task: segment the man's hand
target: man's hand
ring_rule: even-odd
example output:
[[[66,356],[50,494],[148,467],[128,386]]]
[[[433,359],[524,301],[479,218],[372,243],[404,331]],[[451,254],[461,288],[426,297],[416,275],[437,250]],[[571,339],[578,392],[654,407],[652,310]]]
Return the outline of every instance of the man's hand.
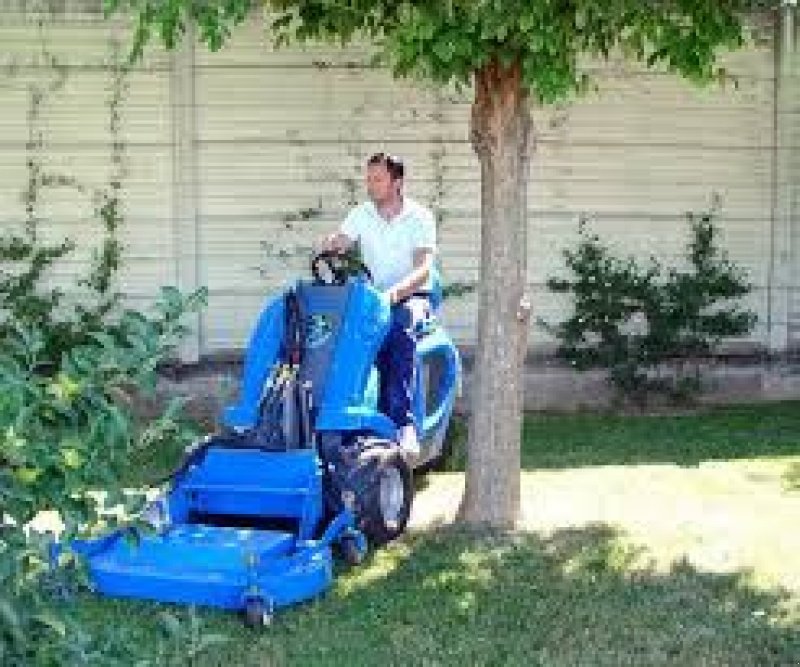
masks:
[[[321,245],[321,251],[326,252],[344,253],[353,245],[353,241],[347,236],[339,232],[335,232],[323,238]]]
[[[412,271],[403,279],[384,292],[384,296],[389,300],[390,305],[394,305],[405,298],[411,296],[428,280],[433,262],[433,251],[426,248],[419,248],[414,251],[413,263],[414,267]]]
[[[387,300],[390,306],[395,305],[400,300],[397,291],[393,288],[384,291],[383,295]]]

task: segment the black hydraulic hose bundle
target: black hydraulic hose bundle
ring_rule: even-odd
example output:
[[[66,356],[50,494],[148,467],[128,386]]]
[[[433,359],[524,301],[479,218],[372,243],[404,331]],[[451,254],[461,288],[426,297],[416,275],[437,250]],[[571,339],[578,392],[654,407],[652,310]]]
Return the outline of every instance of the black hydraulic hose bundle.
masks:
[[[311,398],[310,383],[300,382],[300,368],[303,361],[303,352],[305,337],[305,329],[299,297],[295,289],[290,289],[286,296],[285,303],[285,336],[286,348],[285,352],[289,367],[288,384],[284,398],[283,423],[288,446],[294,440],[294,446],[309,446],[313,444],[313,436],[311,426]]]
[[[284,338],[286,345],[286,354],[289,365],[295,369],[299,369],[302,362],[302,358],[304,334],[304,329],[299,297],[294,289],[290,289],[287,294],[285,300],[285,334]]]
[[[283,362],[274,371],[267,393],[262,400],[258,429],[274,449],[287,450],[297,448],[312,447],[316,445],[312,421],[312,388],[310,382],[301,382],[300,371],[304,356],[304,346],[306,337],[305,324],[299,296],[294,289],[290,289],[285,296],[284,305],[284,329],[282,353]],[[277,438],[279,442],[277,448],[274,443]]]
[[[289,342],[288,357],[293,373],[293,379],[296,389],[296,398],[298,406],[299,424],[301,431],[299,442],[306,446],[315,446],[315,439],[311,421],[313,406],[312,386],[310,381],[300,382],[299,378],[301,365],[303,361],[304,343],[306,339],[305,320],[302,315],[299,298],[295,290],[290,290],[287,295],[286,300],[287,321],[286,326],[286,338]]]
[[[300,382],[300,368],[303,358],[305,332],[299,297],[292,288],[285,297],[285,327],[281,362],[274,370],[260,402],[258,420],[254,428],[243,432],[228,433],[207,438],[189,449],[184,460],[174,472],[157,483],[160,484],[183,475],[187,470],[201,463],[210,447],[217,446],[232,448],[258,448],[270,451],[285,451],[290,449],[317,446],[311,419],[313,407],[311,382]]]

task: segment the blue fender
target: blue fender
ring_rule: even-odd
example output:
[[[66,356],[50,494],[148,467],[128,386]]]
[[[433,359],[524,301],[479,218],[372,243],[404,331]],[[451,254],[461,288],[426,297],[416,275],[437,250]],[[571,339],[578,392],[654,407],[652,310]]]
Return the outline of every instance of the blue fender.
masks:
[[[259,405],[271,372],[278,361],[285,329],[285,312],[283,295],[266,304],[249,341],[244,361],[244,367],[238,404],[226,408],[221,420],[224,425],[235,430],[242,430],[252,428],[256,425]]]

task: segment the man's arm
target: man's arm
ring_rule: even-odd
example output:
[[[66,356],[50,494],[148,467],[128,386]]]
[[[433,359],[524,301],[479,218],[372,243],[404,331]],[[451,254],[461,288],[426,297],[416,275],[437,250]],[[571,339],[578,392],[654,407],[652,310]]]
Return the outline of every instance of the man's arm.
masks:
[[[428,248],[418,248],[414,250],[413,262],[414,268],[407,276],[394,285],[386,292],[391,304],[394,304],[412,295],[422,287],[427,281],[431,271],[434,253],[432,249]]]

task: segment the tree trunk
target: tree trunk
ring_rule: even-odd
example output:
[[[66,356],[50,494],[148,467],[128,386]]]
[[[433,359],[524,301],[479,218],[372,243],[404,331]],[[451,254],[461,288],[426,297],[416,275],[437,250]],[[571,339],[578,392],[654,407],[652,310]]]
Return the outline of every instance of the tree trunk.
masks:
[[[471,391],[472,395],[465,496],[460,509],[460,517],[464,522],[499,528],[512,528],[518,518],[520,502],[520,444],[524,386],[522,372],[527,345],[530,305],[526,292],[527,187],[529,171],[529,142],[531,121],[528,97],[523,87],[519,62],[506,67],[494,59],[476,73],[471,131],[473,146],[480,160],[482,181],[481,265],[479,286],[478,339]]]

